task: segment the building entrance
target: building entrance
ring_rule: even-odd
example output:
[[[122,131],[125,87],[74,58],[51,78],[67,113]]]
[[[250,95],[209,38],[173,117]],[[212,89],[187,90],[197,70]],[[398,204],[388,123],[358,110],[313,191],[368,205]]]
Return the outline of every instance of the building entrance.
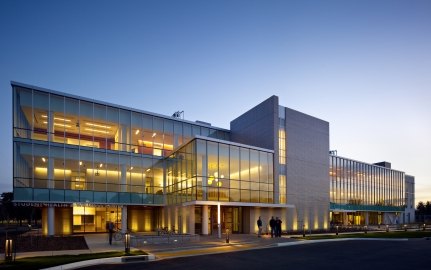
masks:
[[[242,224],[242,207],[220,206],[220,220],[222,233],[225,233],[228,228],[230,233],[243,233]],[[218,234],[218,219],[217,206],[210,206],[209,209],[209,234]]]

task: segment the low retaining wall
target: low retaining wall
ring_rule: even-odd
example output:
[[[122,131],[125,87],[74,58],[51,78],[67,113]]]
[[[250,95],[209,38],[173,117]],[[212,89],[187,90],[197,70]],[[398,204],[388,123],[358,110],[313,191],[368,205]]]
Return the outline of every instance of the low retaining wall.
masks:
[[[173,244],[178,243],[193,242],[197,242],[200,240],[199,235],[193,234],[170,234],[168,235],[133,235],[131,238],[131,246],[137,248],[150,244],[167,244],[171,243]]]

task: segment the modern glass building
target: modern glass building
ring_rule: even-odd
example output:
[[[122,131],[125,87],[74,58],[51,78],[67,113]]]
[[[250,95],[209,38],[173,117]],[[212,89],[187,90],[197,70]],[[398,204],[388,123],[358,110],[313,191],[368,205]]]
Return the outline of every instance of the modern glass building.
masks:
[[[279,105],[277,96],[273,96],[232,121],[230,130],[214,127],[204,122],[194,122],[94,100],[12,81],[13,99],[13,176],[14,200],[16,204],[42,207],[42,230],[47,235],[106,231],[106,223],[111,221],[124,231],[152,231],[164,227],[174,228],[183,233],[211,234],[220,227],[238,233],[256,233],[255,221],[261,215],[266,227],[271,216],[279,216],[283,221],[283,230],[314,229],[328,229],[330,220],[339,220],[340,209],[362,211],[366,208],[350,208],[353,201],[360,207],[382,204],[378,210],[401,214],[407,194],[414,194],[414,177],[413,189],[405,190],[404,173],[386,169],[379,170],[374,166],[359,165],[349,160],[332,156],[328,160],[329,144],[329,123]],[[369,179],[366,186],[346,187],[361,179]],[[390,181],[386,181],[382,174],[391,176]],[[354,167],[354,174],[346,172]]]
[[[373,224],[377,225],[382,224],[395,224],[404,223],[405,216],[403,215],[406,207],[405,180],[405,173],[403,172],[391,169],[389,163],[385,162],[374,164],[369,164],[337,156],[330,155],[330,198],[331,222],[335,224],[342,224],[365,225]]]

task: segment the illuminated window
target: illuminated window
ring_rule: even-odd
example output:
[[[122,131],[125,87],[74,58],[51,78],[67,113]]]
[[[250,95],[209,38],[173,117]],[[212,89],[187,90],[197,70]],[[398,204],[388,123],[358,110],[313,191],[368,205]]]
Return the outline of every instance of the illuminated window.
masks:
[[[286,164],[286,145],[285,140],[286,142],[286,137],[284,128],[281,128],[280,126],[279,131],[279,164]]]

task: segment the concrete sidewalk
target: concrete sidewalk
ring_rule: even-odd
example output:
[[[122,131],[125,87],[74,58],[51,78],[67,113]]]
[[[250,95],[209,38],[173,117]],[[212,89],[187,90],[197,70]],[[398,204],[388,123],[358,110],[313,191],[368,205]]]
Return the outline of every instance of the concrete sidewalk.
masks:
[[[278,238],[272,238],[268,235],[265,235],[259,238],[254,234],[234,234],[230,236],[229,243],[226,243],[226,238],[224,234],[220,239],[215,235],[203,236],[199,236],[196,241],[163,243],[156,244],[152,243],[146,244],[142,244],[137,247],[131,246],[131,250],[136,250],[138,249],[148,253],[153,254],[160,258],[167,258],[169,253],[173,257],[175,252],[179,252],[183,254],[186,250],[189,252],[199,250],[205,251],[203,254],[211,253],[211,248],[215,252],[219,252],[220,248],[235,247],[235,250],[241,249],[256,248],[274,246],[278,243],[293,241],[298,241],[285,236]],[[41,251],[33,252],[27,252],[17,253],[16,258],[43,256],[70,255],[107,252],[114,251],[125,251],[124,241],[113,241],[111,246],[109,245],[108,234],[101,233],[103,234],[86,234],[84,236],[89,249],[73,250]],[[137,237],[141,237],[143,236],[138,234]]]

